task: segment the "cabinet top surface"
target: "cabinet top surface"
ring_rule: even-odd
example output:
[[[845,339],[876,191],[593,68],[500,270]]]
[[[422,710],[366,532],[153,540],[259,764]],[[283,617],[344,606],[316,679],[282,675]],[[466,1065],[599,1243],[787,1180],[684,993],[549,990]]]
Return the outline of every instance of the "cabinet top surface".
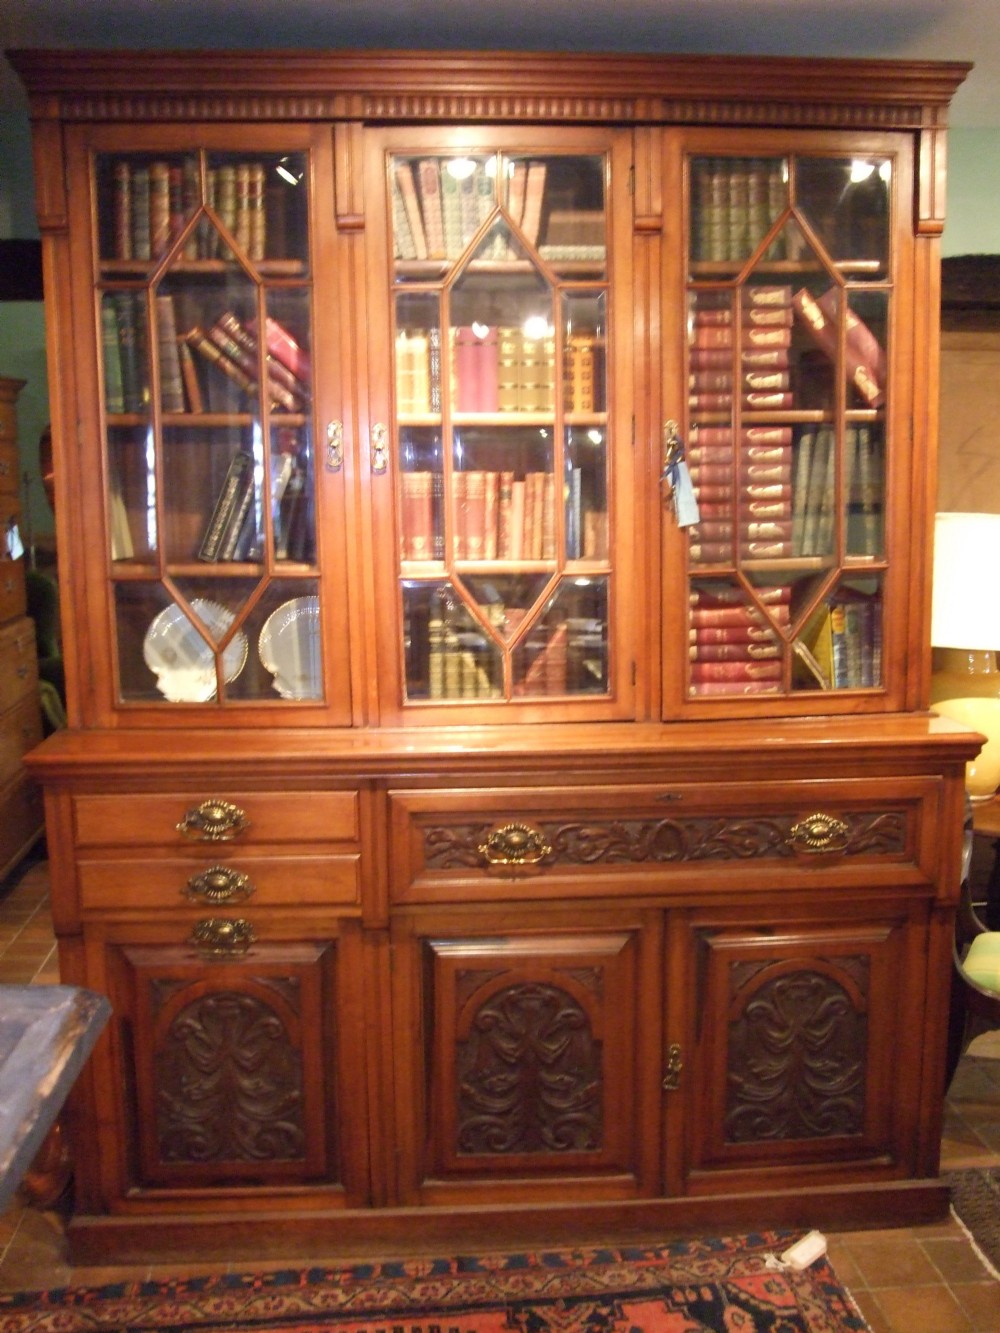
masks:
[[[719,775],[720,766],[766,756],[774,778],[784,777],[782,767],[812,766],[818,778],[832,774],[841,763],[919,769],[922,764],[963,763],[977,753],[982,738],[965,726],[931,713],[848,718],[761,719],[703,724],[544,724],[528,728],[472,727],[416,732],[397,730],[268,730],[263,745],[260,731],[60,731],[31,754],[28,764],[45,778],[115,770],[123,775],[177,775],[194,762],[225,767],[252,764],[262,780],[297,770],[300,775],[391,776],[406,772],[492,778],[499,775],[528,777],[546,772],[587,780],[632,779],[645,769],[668,772],[677,779]]]
[[[782,119],[781,109],[797,105],[795,123],[810,123],[808,108],[822,105],[859,108],[893,107],[893,125],[928,123],[928,114],[947,105],[973,65],[967,62],[823,58],[484,51],[330,50],[157,51],[14,49],[7,54],[32,96],[49,99],[35,114],[117,119],[116,102],[126,97],[133,116],[143,97],[237,95],[257,99],[284,95],[296,98],[299,115],[398,116],[418,114],[433,119],[474,113],[463,98],[511,97],[525,115],[532,99],[543,98],[545,115],[556,115],[559,103],[566,119],[595,116],[594,101],[614,99],[616,116],[701,121],[699,106],[726,104],[726,121]],[[478,113],[492,119],[517,110],[481,104]],[[204,115],[204,109],[187,103],[187,116]],[[427,99],[417,108],[399,102],[414,98]],[[587,107],[564,101],[583,97]],[[170,114],[161,104],[155,114]]]

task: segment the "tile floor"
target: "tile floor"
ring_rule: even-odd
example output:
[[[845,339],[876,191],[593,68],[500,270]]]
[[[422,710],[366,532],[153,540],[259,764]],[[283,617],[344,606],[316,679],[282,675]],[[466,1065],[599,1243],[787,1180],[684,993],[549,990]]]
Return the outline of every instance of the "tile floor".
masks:
[[[1000,1333],[1000,1281],[983,1264],[958,1224],[951,1218],[939,1224],[912,1228],[828,1234],[829,1251],[838,1275],[849,1288],[874,1333]],[[145,1266],[126,1270],[114,1268],[71,1268],[66,1261],[61,1218],[57,1212],[42,1212],[15,1204],[0,1219],[0,1291],[171,1275],[179,1270]],[[1000,1163],[1000,1041],[986,1038],[961,1065],[949,1093],[942,1149],[943,1167],[953,1168]],[[49,918],[45,861],[36,858],[27,862],[0,890],[0,983],[59,981]],[[322,1256],[303,1256],[303,1265]],[[286,1260],[274,1267],[298,1266]],[[198,1267],[189,1265],[184,1272],[195,1273]]]

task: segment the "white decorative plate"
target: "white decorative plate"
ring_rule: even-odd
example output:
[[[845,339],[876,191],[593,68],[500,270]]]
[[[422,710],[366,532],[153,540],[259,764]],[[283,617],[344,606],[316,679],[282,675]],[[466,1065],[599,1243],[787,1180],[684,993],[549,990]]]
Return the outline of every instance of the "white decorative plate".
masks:
[[[143,642],[143,659],[156,676],[159,691],[171,702],[206,702],[215,697],[217,689],[214,651],[179,605],[172,605],[159,613],[150,624]],[[233,613],[216,602],[195,597],[189,604],[216,641],[225,634],[233,620]],[[238,631],[222,654],[225,680],[229,682],[237,678],[244,667],[248,654],[248,643],[244,632]]]
[[[272,675],[274,689],[285,699],[306,699],[322,697],[321,658],[319,628],[319,600],[317,596],[304,596],[284,602],[268,617],[261,630],[258,643],[258,654],[263,665]]]

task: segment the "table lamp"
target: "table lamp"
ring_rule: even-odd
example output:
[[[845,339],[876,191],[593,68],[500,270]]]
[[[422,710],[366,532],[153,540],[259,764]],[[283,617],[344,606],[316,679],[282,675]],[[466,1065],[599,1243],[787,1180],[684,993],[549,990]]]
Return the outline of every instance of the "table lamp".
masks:
[[[936,514],[933,577],[931,639],[939,666],[931,676],[930,698],[936,712],[973,727],[988,738],[979,755],[967,765],[966,785],[971,801],[990,800],[1000,784],[1000,671],[997,666],[997,650],[1000,645],[1000,587],[995,579],[1000,558],[1000,514],[944,512]]]

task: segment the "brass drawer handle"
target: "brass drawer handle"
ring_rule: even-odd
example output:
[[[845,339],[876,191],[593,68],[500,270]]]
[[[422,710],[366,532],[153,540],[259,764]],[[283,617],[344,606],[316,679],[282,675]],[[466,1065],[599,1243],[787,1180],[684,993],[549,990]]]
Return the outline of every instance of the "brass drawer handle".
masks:
[[[202,841],[229,841],[248,828],[250,822],[244,811],[228,801],[213,798],[188,811],[176,828],[183,836]]]
[[[182,892],[187,898],[215,903],[243,901],[255,893],[255,886],[247,874],[219,865],[214,865],[206,870],[189,878]]]
[[[848,842],[849,826],[841,820],[829,815],[817,812],[792,826],[786,843],[794,850],[809,854],[825,853],[844,850]]]
[[[196,923],[189,938],[189,942],[205,955],[212,957],[225,957],[245,954],[256,939],[251,923],[243,918],[207,918]]]
[[[493,830],[478,850],[490,865],[536,865],[551,854],[552,850],[540,832],[520,823],[512,823]]]

